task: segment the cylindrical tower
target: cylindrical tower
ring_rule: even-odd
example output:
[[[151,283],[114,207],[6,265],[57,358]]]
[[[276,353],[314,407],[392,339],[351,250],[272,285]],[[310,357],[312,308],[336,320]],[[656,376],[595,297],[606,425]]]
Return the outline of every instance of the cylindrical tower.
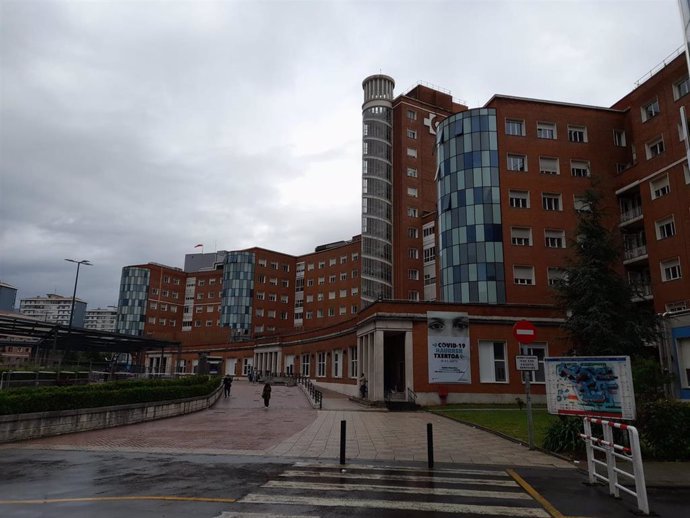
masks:
[[[379,74],[367,77],[362,84],[364,92],[363,115],[363,124],[362,251],[361,297],[364,306],[378,299],[392,299],[392,104],[395,82],[391,77]]]

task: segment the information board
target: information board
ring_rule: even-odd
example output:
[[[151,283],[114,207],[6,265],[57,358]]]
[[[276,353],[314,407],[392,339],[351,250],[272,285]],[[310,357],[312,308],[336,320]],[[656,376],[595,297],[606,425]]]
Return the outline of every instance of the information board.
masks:
[[[575,357],[548,357],[544,359],[547,403],[549,413],[563,415],[591,416],[627,420],[635,420],[635,401],[629,356],[599,357]]]
[[[539,369],[539,362],[537,356],[533,356],[517,355],[516,358],[516,366],[517,370],[522,371],[535,371]]]

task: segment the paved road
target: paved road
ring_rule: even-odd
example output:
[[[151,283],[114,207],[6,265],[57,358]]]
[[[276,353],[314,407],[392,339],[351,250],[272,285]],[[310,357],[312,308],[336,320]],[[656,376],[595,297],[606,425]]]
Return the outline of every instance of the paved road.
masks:
[[[585,476],[568,463],[476,429],[427,413],[393,413],[364,409],[342,397],[327,393],[323,411],[313,410],[298,388],[275,386],[270,408],[264,409],[260,396],[261,386],[236,381],[230,399],[222,399],[208,411],[142,424],[30,441],[0,446],[0,517],[100,517],[144,516],[236,518],[330,516],[336,517],[521,516],[628,516],[634,507],[632,499],[614,500],[600,487],[584,486]],[[652,509],[662,516],[686,516],[690,492],[651,494]],[[426,422],[434,425],[436,467],[431,471],[426,466]],[[340,420],[348,422],[347,466],[338,465]]]

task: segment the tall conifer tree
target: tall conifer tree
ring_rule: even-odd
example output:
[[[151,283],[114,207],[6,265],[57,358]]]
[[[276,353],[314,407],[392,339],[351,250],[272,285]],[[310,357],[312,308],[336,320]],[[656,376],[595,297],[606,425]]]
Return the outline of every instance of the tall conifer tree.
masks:
[[[605,216],[600,193],[591,189],[585,196],[585,209],[579,212],[576,236],[570,249],[574,251],[566,269],[567,278],[556,285],[558,299],[562,307],[568,311],[568,318],[564,325],[578,355],[629,355],[633,357],[644,355],[646,343],[656,343],[659,338],[657,318],[652,309],[646,304],[633,302],[634,290],[624,279],[617,268],[620,263],[621,247],[615,233],[604,226]]]

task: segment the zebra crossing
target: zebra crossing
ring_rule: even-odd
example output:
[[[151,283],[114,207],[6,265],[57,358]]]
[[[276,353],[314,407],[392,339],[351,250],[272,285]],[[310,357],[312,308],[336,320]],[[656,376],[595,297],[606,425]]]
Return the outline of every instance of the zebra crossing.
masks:
[[[399,516],[452,516],[468,516],[487,517],[498,516],[547,518],[552,516],[517,484],[506,472],[501,470],[448,468],[428,470],[422,468],[357,464],[343,467],[338,464],[311,462],[298,462],[261,486],[237,501],[238,507],[234,512],[223,513],[220,518],[233,518],[271,516],[310,517],[362,516],[390,517]]]

